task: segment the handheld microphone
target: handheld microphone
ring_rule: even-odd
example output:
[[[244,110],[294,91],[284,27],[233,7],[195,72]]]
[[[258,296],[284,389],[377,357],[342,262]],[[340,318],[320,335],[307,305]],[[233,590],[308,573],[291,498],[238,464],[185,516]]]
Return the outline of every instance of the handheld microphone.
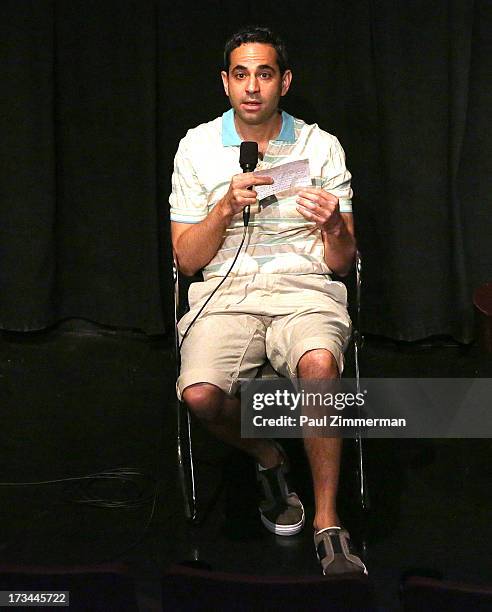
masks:
[[[243,141],[240,146],[240,157],[239,162],[243,172],[251,172],[255,169],[258,162],[258,143],[253,141]],[[250,212],[250,207],[246,206],[243,210],[243,218],[244,226],[247,227],[249,222]],[[252,187],[248,188],[252,190]]]

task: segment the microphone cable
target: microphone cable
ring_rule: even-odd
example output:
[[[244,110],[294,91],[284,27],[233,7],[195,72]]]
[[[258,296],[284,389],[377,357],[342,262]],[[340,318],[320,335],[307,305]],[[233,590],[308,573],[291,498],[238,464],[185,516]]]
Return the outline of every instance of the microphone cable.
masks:
[[[234,266],[237,260],[243,246],[245,240],[247,229],[247,225],[244,225],[242,239],[240,244],[237,250],[233,260],[226,274],[217,286],[213,291],[208,297],[195,316],[187,327],[179,344],[179,350],[181,350],[182,345],[189,331],[193,325],[202,313],[204,309],[218,290],[223,284],[228,277]]]
[[[233,261],[226,274],[214,290],[201,307],[198,312],[188,326],[177,349],[181,350],[183,342],[191,328],[212,298],[228,277],[236,262],[245,240],[247,228],[249,223],[250,213],[250,207],[246,206],[243,210],[243,222],[244,226],[242,239]],[[258,163],[258,143],[253,141],[242,141],[240,148],[240,156],[239,163],[244,173],[252,172]],[[251,185],[248,189],[252,189]]]

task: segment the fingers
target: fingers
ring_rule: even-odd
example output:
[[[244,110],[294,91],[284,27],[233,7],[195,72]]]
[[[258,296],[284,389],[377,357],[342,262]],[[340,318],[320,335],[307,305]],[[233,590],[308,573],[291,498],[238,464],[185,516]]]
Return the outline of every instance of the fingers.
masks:
[[[232,178],[227,198],[228,203],[234,215],[241,211],[247,206],[252,206],[256,203],[257,197],[257,192],[252,188],[257,185],[268,185],[274,182],[272,178],[267,176],[255,176],[250,173],[243,173]]]
[[[338,198],[332,194],[326,191],[321,188],[311,187],[304,187],[298,191],[298,196],[309,200],[314,203],[320,205],[329,204],[338,205]]]
[[[321,200],[315,199],[310,199],[305,197],[299,196],[297,198],[297,203],[302,205],[309,209],[314,210],[312,211],[318,210],[326,205]],[[331,207],[329,203],[325,206],[329,206]]]
[[[257,176],[251,173],[245,173],[234,176],[231,182],[232,188],[247,188],[251,186],[260,185],[264,185],[273,184],[273,178],[266,176]]]
[[[323,226],[335,224],[339,222],[340,213],[339,212],[338,198],[332,194],[325,191],[320,188],[303,188],[298,192],[297,203],[297,210],[306,219],[314,222],[318,225]]]
[[[247,206],[254,206],[257,200],[257,194],[255,190],[241,189],[233,189],[230,195],[230,204],[233,214],[236,214],[240,212]]]
[[[297,198],[298,205],[296,208],[299,213],[305,218],[310,221],[320,224],[324,223],[326,219],[322,214],[320,207],[314,204],[310,201],[302,198]]]
[[[273,178],[268,176],[253,176],[254,180],[253,185],[264,185],[273,184],[274,182]]]
[[[232,193],[234,200],[240,203],[244,203],[244,205],[251,205],[256,201],[257,197],[257,192],[252,189],[234,189]]]

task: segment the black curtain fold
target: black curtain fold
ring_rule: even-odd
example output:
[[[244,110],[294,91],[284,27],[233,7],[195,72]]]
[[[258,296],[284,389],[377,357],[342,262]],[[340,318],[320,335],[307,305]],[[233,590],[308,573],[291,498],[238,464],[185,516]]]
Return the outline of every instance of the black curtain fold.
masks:
[[[213,3],[115,0],[24,1],[0,3],[0,35],[3,94],[0,103],[1,154],[0,185],[0,329],[39,330],[67,318],[82,318],[106,325],[160,334],[172,326],[171,256],[168,205],[173,156],[185,130],[222,113],[228,106],[219,77],[223,42],[230,33],[245,23],[265,23],[284,35],[292,58],[294,82],[283,108],[336,134],[343,144],[353,176],[356,227],[364,264],[364,330],[403,340],[414,340],[437,334],[450,334],[464,343],[472,340],[472,289],[492,277],[490,194],[490,45],[491,7],[485,0],[441,0],[432,3],[378,0],[297,3],[293,0],[267,6],[259,2],[217,1]]]
[[[462,205],[462,215],[464,248],[470,286],[475,287],[492,278],[492,251],[490,244],[492,233],[491,180],[492,174],[492,157],[491,148],[492,134],[490,118],[492,105],[492,2],[476,0],[474,4],[473,29],[471,42],[466,123],[457,173],[456,184],[457,197]]]
[[[362,20],[357,20],[360,5],[349,6],[347,23],[357,24],[358,30],[347,53],[348,74],[357,75],[363,84],[362,90],[356,88],[357,82],[349,76],[355,102],[346,89],[349,119],[346,140],[357,192],[356,213],[359,242],[365,258],[364,324],[365,330],[403,340],[415,340],[436,334],[450,334],[460,341],[469,342],[473,334],[472,288],[492,276],[492,264],[486,228],[470,220],[459,186],[459,175],[471,123],[491,132],[486,111],[470,116],[470,88],[476,84],[470,71],[477,51],[476,23],[483,3],[468,1],[394,3],[371,1]],[[482,269],[476,274],[476,262],[468,257],[469,242],[475,243]],[[466,218],[474,227],[474,236],[466,235]],[[481,173],[480,184],[490,184],[490,174]],[[362,128],[362,147],[359,132],[353,127],[363,125],[369,118],[369,127]],[[478,206],[486,211],[488,197]],[[487,81],[482,77],[480,87],[487,88]]]
[[[149,331],[159,331],[163,325],[160,305],[156,197],[156,94],[155,83],[156,63],[154,27],[155,15],[152,3],[128,2],[92,2],[61,2],[57,4],[56,21],[57,74],[56,79],[56,119],[58,170],[58,274],[59,316],[66,317],[75,315],[118,327],[136,327]]]
[[[1,212],[0,235],[0,327],[7,329],[13,327],[23,331],[35,328],[49,319],[56,302],[53,292],[56,261],[54,230],[56,215],[56,188],[53,119],[54,96],[53,85],[54,46],[53,41],[53,8],[50,2],[30,2],[20,3],[9,1],[0,4],[0,33],[2,82],[1,111],[1,163],[0,190]]]

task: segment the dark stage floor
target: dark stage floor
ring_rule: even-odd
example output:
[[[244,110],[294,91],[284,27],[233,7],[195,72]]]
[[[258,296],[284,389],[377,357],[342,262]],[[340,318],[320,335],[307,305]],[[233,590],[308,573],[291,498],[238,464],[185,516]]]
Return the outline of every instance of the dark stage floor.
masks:
[[[169,339],[147,339],[132,333],[55,331],[26,335],[5,333],[0,342],[2,483],[60,480],[125,467],[135,468],[145,476],[125,485],[114,479],[21,486],[0,486],[0,548],[2,564],[56,565],[89,564],[114,559],[127,561],[136,580],[141,610],[160,610],[160,572],[171,563],[197,558],[218,570],[269,575],[318,575],[310,527],[291,539],[272,536],[260,526],[254,499],[254,473],[252,463],[214,442],[200,430],[196,434],[202,500],[212,500],[219,486],[217,500],[199,527],[189,527],[184,519],[176,472],[174,393],[174,367]],[[367,539],[367,563],[381,609],[396,609],[400,576],[408,570],[436,572],[450,579],[479,584],[492,583],[491,529],[491,457],[489,440],[370,440],[367,446],[372,511],[364,518],[356,510],[354,485],[345,473],[340,495],[341,514],[352,535]],[[475,347],[465,348],[443,340],[405,345],[368,337],[362,355],[363,376],[492,377],[491,362]],[[312,518],[309,478],[300,443],[296,439],[286,443],[294,462],[293,480],[308,509],[308,526]],[[143,505],[129,508],[97,507],[72,501],[97,497],[119,499],[140,497]],[[154,478],[157,483],[157,502],[153,504]]]

